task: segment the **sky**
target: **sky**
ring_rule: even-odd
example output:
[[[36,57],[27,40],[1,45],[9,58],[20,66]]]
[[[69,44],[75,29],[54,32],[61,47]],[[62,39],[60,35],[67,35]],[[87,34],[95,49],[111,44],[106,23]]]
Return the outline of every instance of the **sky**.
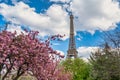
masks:
[[[61,35],[65,35],[66,36],[59,41],[52,41],[52,47],[56,50],[60,52],[65,55],[67,54],[69,39],[69,16],[71,11],[74,16],[74,24],[75,32],[76,48],[78,52],[79,57],[80,57],[86,60],[92,52],[93,52],[98,48],[100,44],[103,40],[101,37],[104,33],[104,32],[113,31],[119,27],[120,27],[120,0],[0,0],[0,30],[3,30],[5,25],[5,23],[10,22],[9,26],[8,26],[7,30],[13,32],[16,30],[19,35],[22,32],[24,32],[24,29],[31,30],[39,31],[39,36],[42,38],[46,38],[47,36],[59,34]]]

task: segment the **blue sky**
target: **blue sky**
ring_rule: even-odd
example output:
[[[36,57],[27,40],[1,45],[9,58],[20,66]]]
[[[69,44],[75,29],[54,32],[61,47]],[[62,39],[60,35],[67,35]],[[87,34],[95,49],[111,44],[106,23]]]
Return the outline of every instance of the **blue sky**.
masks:
[[[75,18],[74,17],[74,22],[76,43],[76,47],[80,56],[85,59],[89,57],[91,51],[94,51],[95,48],[96,50],[102,41],[101,36],[102,36],[104,31],[113,31],[117,28],[120,27],[120,11],[119,0],[73,0],[0,0],[0,23],[1,29],[3,25],[4,26],[7,21],[10,21],[11,23],[8,28],[8,31],[12,31],[12,33],[15,29],[19,34],[22,30],[24,33],[23,29],[36,30],[40,32],[39,36],[40,35],[43,38],[49,35],[53,35],[57,34],[66,35],[62,41],[56,41],[52,42],[52,46],[54,49],[59,51],[65,54],[66,55],[68,49],[69,33],[69,12],[72,11]]]

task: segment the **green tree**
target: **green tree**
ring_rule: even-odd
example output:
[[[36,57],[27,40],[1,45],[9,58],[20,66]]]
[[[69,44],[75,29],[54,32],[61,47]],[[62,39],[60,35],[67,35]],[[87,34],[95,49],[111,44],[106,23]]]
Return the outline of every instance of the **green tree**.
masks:
[[[91,79],[94,80],[120,80],[120,56],[118,50],[114,49],[110,49],[107,44],[106,44],[104,49],[100,50],[96,51],[98,52],[92,53],[92,55],[90,57],[90,63],[92,64],[91,75]]]
[[[70,71],[71,72],[73,76],[73,80],[87,80],[89,78],[90,66],[88,63],[83,60],[79,58],[74,58],[76,59],[66,59],[66,60],[62,62],[62,64],[65,68],[66,71]]]
[[[106,33],[102,36],[104,37],[102,37],[106,44],[103,46],[105,46],[104,48],[97,51],[98,52],[92,53],[92,55],[90,57],[90,63],[92,64],[91,75],[92,80],[120,80],[120,29],[118,26],[118,28],[111,32],[112,31],[108,32],[104,32]]]

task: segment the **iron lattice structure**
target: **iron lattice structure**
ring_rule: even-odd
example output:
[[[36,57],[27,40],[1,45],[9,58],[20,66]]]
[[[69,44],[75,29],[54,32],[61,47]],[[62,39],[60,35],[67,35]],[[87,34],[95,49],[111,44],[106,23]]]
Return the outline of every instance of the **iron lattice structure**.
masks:
[[[71,57],[77,58],[78,51],[77,53],[76,47],[74,35],[74,26],[73,21],[74,17],[71,13],[70,18],[70,34],[69,43],[69,47],[67,53],[67,58],[73,58]]]

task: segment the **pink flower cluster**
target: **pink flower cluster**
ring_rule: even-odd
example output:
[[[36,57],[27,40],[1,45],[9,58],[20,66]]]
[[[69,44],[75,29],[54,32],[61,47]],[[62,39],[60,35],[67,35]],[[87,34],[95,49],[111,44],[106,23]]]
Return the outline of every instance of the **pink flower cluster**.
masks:
[[[70,80],[70,73],[65,72],[63,67],[58,67],[60,60],[61,57],[64,57],[59,55],[59,53],[52,49],[49,44],[51,39],[53,40],[57,37],[61,37],[62,36],[58,35],[53,36],[44,42],[37,39],[38,32],[36,32],[32,31],[25,35],[26,34],[21,33],[20,35],[16,35],[16,33],[6,32],[8,31],[4,31],[0,33],[0,72],[2,72],[4,68],[6,71],[3,76],[2,79],[3,80],[10,74],[13,72],[11,71],[16,71],[16,75],[13,80],[17,80],[19,77],[25,73],[30,73],[39,80]],[[55,55],[59,56],[57,60],[55,57]]]

